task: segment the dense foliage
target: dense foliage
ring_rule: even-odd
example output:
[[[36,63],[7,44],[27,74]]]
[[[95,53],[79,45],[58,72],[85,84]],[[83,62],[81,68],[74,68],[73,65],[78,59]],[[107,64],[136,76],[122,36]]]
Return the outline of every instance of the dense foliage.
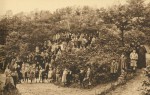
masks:
[[[149,34],[150,28],[150,3],[145,5],[144,0],[128,0],[127,4],[123,5],[116,5],[111,7],[107,9],[102,8],[98,9],[95,9],[88,6],[80,7],[69,7],[58,9],[52,13],[49,11],[33,11],[27,14],[22,12],[11,16],[11,11],[9,11],[1,18],[0,23],[0,32],[7,35],[6,40],[6,46],[5,50],[9,56],[13,52],[19,55],[23,55],[29,52],[33,52],[36,46],[43,43],[49,39],[53,39],[53,36],[58,33],[62,33],[69,32],[77,34],[80,33],[90,34],[97,37],[96,45],[92,48],[87,48],[86,50],[74,53],[64,52],[62,57],[58,60],[57,64],[64,62],[64,63],[68,63],[73,61],[78,67],[83,64],[86,65],[83,63],[95,64],[95,66],[93,65],[95,75],[95,80],[100,77],[104,78],[104,80],[108,79],[107,69],[110,65],[106,65],[106,68],[101,67],[104,64],[109,64],[113,58],[117,58],[122,51],[120,51],[122,46],[130,44],[132,42],[136,42],[138,41],[149,44],[150,38],[150,32]],[[105,73],[105,77],[101,75],[104,75],[101,73]],[[96,64],[100,64],[100,68],[98,65]],[[100,72],[96,74],[95,72]],[[61,64],[59,65],[66,66]]]

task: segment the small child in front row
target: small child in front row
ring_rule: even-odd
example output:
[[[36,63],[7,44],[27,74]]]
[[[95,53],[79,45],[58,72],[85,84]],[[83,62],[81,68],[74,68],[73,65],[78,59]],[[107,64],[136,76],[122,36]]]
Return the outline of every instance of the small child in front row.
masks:
[[[30,77],[31,83],[32,83],[35,77],[35,72],[36,71],[32,70],[30,72]]]
[[[35,70],[35,76],[36,82],[37,84],[37,80],[39,79],[39,69],[37,67]]]
[[[42,74],[43,70],[44,69],[40,68],[39,73],[39,83],[40,83],[42,79]]]
[[[42,73],[42,83],[44,83],[46,79],[47,74],[45,70],[46,69],[43,69],[41,75]]]
[[[53,76],[54,72],[52,68],[49,68],[48,77],[48,81],[51,82],[53,81]]]

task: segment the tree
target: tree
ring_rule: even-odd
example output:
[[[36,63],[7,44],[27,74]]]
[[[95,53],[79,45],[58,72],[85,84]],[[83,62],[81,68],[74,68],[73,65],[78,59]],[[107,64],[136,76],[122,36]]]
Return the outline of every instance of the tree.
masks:
[[[127,4],[128,10],[127,10],[130,16],[133,17],[143,17],[145,8],[145,3],[144,5],[145,0],[127,0]]]
[[[124,46],[125,42],[124,44],[124,34],[125,32],[130,30],[133,29],[137,29],[135,28],[139,29],[143,26],[142,25],[144,18],[144,11],[145,9],[144,0],[128,0],[126,5],[118,5],[118,6],[116,5],[114,6],[109,9],[108,10],[105,14],[103,18],[105,23],[108,24],[115,24],[117,26],[121,33],[120,34],[122,46]]]
[[[114,7],[110,9],[106,12],[104,17],[103,17],[105,25],[106,24],[115,24],[120,31],[121,33],[120,34],[122,46],[124,46],[124,32],[130,28],[129,26],[130,22],[130,19],[127,13],[127,7],[123,5],[119,5],[117,6],[112,6]]]

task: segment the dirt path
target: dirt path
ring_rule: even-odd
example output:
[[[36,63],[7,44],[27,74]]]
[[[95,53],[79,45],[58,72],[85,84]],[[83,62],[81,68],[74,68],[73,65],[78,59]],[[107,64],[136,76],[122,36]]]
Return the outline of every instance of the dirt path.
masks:
[[[96,93],[99,93],[103,91],[111,86],[111,83],[103,84],[99,85],[96,87],[92,89],[84,89],[74,88],[60,87],[53,84],[47,83],[32,83],[34,84],[27,83],[29,84],[25,83],[21,83],[23,84],[18,84],[17,87],[19,91],[21,94],[22,95],[96,95]],[[118,87],[116,90],[109,93],[107,94],[110,95],[140,95],[140,94],[142,91],[142,86],[141,88],[142,82],[143,80],[147,80],[146,79],[145,75],[144,77],[142,71],[139,71],[137,76],[133,79],[128,82],[126,83],[128,84],[121,86],[123,87]],[[147,54],[147,61],[150,65],[150,54]],[[4,75],[1,75],[0,77],[0,79],[5,80]],[[1,76],[2,76],[4,77],[2,78]]]
[[[110,87],[111,85],[110,83],[104,84],[102,84],[92,89],[85,89],[73,88],[69,88],[59,87],[53,84],[47,83],[41,84],[43,83],[38,83],[30,84],[24,83],[22,84],[18,84],[17,87],[18,88],[20,93],[23,95],[96,95],[94,94],[99,93]],[[133,79],[126,83],[128,84],[124,85],[123,86],[118,88],[114,91],[111,92],[107,95],[139,95],[141,94],[138,94],[142,92],[141,88],[142,89],[141,85],[142,85],[143,80],[147,79],[146,78],[143,74],[141,70],[139,72],[138,70],[137,76]],[[147,61],[150,62],[150,54],[147,54]]]
[[[106,95],[141,95],[142,91],[143,87],[142,89],[142,84],[143,80],[146,80],[146,78],[147,77],[143,76],[142,72],[139,72],[137,76],[133,79],[128,82],[126,82],[128,83],[122,86],[123,87],[118,87],[116,90],[109,93]]]
[[[18,84],[17,87],[19,91],[22,95],[96,95],[94,94],[102,91],[110,87],[111,85],[110,83],[106,84],[103,84],[96,87],[92,89],[87,89],[71,88],[63,87],[59,87],[53,84],[47,83],[38,83],[30,84],[25,83],[21,84]]]
[[[122,87],[117,88],[116,90],[109,93],[106,95],[142,95],[143,87],[142,86],[142,82],[145,80],[147,80],[147,77],[145,76],[144,75],[142,71],[142,70],[138,72],[136,77],[128,82],[127,83],[127,84],[122,86]],[[147,64],[150,65],[150,54],[148,54],[146,55],[147,59]]]

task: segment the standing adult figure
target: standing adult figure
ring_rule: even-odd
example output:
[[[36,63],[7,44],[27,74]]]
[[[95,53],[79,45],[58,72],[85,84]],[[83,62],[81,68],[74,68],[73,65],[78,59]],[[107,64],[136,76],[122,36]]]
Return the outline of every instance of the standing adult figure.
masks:
[[[22,78],[24,82],[25,80],[25,78],[26,66],[24,62],[23,63],[21,67]]]
[[[11,75],[13,79],[14,86],[16,87],[17,82],[18,78],[18,74],[16,70],[15,70],[11,72]]]
[[[120,69],[123,70],[127,70],[127,58],[123,52],[120,58]]]
[[[62,82],[64,86],[66,85],[67,81],[67,77],[68,71],[66,67],[63,72],[62,78]]]
[[[20,64],[19,66],[18,64],[16,70],[18,74],[18,83],[21,83],[22,76]]]
[[[145,46],[141,44],[138,51],[138,61],[137,66],[139,69],[144,68],[146,68],[146,54],[147,52],[145,47],[143,47]]]
[[[135,72],[137,66],[138,54],[137,55],[136,50],[133,50],[130,54],[130,66],[131,66],[133,71]]]
[[[115,60],[117,59],[113,59],[111,63],[110,71],[111,75],[111,77],[113,80],[117,78],[118,69],[119,65],[117,61]]]

